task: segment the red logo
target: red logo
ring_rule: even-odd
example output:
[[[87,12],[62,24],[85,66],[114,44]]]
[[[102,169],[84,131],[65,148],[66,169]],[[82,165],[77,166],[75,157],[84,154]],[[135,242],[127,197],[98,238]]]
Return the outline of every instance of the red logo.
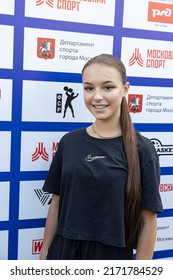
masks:
[[[41,157],[43,160],[48,161],[49,159],[49,155],[46,151],[46,149],[43,144],[44,143],[40,142],[38,143],[38,147],[36,147],[36,149],[34,153],[32,155],[32,161],[35,161]]]
[[[37,55],[39,58],[48,59],[53,59],[55,55],[55,39],[47,38],[37,38]]]
[[[173,22],[173,5],[171,4],[160,3],[154,2],[149,2],[148,5],[148,21],[154,22],[167,23],[172,24]]]
[[[160,192],[168,192],[173,191],[173,183],[167,183],[163,184],[160,184]]]
[[[54,0],[36,0],[36,6],[39,6],[45,3],[46,4],[50,7],[53,8]]]
[[[129,94],[128,97],[128,102],[129,112],[134,113],[140,113],[142,110],[143,95],[135,94]]]
[[[58,146],[59,143],[57,142],[53,142],[52,149],[52,158],[53,158],[57,150]]]
[[[36,254],[40,254],[42,247],[43,243],[43,239],[36,239],[38,240],[33,240],[32,243],[32,254],[35,255]]]
[[[139,52],[139,48],[135,48],[135,50],[132,55],[132,56],[129,60],[129,66],[131,66],[135,64],[136,62],[139,66],[143,67],[144,62],[141,56],[141,53]]]

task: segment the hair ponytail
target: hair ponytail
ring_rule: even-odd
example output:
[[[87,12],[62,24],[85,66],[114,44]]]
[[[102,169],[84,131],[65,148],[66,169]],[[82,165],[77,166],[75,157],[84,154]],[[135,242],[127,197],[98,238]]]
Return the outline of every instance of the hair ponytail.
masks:
[[[136,238],[139,226],[140,218],[140,214],[141,192],[141,184],[140,167],[136,139],[136,134],[133,127],[127,104],[125,96],[123,97],[121,105],[121,113],[120,120],[125,151],[127,160],[128,168],[128,174],[126,191],[125,200],[125,229],[126,243],[127,247],[131,248],[136,240]]]

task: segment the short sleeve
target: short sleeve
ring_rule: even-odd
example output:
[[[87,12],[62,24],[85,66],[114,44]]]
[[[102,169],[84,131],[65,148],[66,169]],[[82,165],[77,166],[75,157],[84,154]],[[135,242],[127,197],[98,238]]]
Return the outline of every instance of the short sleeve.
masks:
[[[142,190],[142,195],[141,208],[146,210],[150,210],[154,212],[160,213],[163,212],[163,207],[159,191],[160,179],[160,168],[159,161],[158,157],[154,157],[143,169],[141,172]]]
[[[61,179],[62,161],[61,150],[61,144],[59,143],[58,149],[55,154],[49,169],[48,174],[44,183],[43,188],[44,191],[57,195],[59,195],[60,191]]]

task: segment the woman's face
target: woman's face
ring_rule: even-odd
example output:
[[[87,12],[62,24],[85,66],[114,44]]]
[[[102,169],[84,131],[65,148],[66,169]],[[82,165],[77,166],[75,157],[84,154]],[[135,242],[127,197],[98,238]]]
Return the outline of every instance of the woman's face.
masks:
[[[92,64],[85,68],[83,75],[83,79],[84,99],[87,109],[93,114],[96,119],[103,120],[118,120],[120,116],[120,110],[122,98],[126,95],[129,87],[129,82],[123,85],[122,81],[121,76],[117,69],[111,66],[104,65],[98,64]]]

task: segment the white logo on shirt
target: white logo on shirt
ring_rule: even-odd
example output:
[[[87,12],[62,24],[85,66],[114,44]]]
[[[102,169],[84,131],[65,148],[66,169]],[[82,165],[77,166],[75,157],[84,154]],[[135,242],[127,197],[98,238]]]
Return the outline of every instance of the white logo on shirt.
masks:
[[[98,159],[102,159],[107,157],[105,156],[92,156],[92,154],[91,154],[87,155],[87,157],[85,159],[85,160],[90,162],[95,160]]]

